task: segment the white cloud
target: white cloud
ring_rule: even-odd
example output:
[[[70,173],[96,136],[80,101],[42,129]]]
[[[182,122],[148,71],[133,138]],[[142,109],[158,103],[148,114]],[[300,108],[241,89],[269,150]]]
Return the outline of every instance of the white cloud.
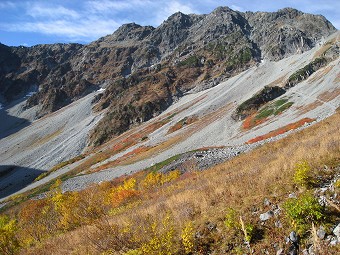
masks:
[[[29,3],[29,7],[27,9],[27,15],[31,16],[34,18],[70,18],[75,19],[80,18],[80,16],[76,11],[69,9],[66,8],[62,6],[52,6],[50,7],[38,4],[34,4],[32,7]]]
[[[196,11],[191,7],[193,6],[189,5],[183,4],[177,1],[171,1],[167,4],[166,9],[166,11],[168,15],[169,16],[174,13],[179,11],[186,14],[194,13]]]
[[[59,20],[43,22],[30,22],[14,24],[7,24],[7,30],[14,32],[35,32],[50,35],[54,35],[66,37],[70,39],[84,40],[88,41],[97,39],[102,36],[111,33],[118,28],[119,24],[113,20],[106,20],[88,19],[77,23],[73,22],[64,20]]]
[[[0,28],[7,31],[18,32],[31,32],[64,37],[74,40],[90,41],[95,40],[104,35],[113,33],[121,24],[129,22],[138,22],[138,19],[145,24],[159,25],[164,20],[174,13],[180,11],[187,14],[192,13],[198,13],[191,4],[180,0],[161,0],[157,1],[145,0],[129,0],[125,1],[119,0],[115,1],[111,0],[95,1],[97,0],[88,0],[81,5],[76,11],[61,5],[52,5],[45,2],[26,2],[25,8],[26,16],[30,18],[23,22],[0,24]],[[130,17],[125,17],[121,15],[123,13],[130,13]]]
[[[199,13],[191,6],[190,2],[189,4],[184,4],[178,1],[167,1],[166,3],[158,7],[158,10],[155,21],[153,22],[156,23],[158,25],[168,18],[171,15],[179,11],[185,14]]]
[[[240,12],[244,12],[246,10],[242,7],[237,5],[232,5],[229,7],[233,10],[240,11]]]
[[[21,21],[12,23],[6,22],[0,23],[0,30],[14,32],[30,32],[61,37],[74,41],[76,40],[89,42],[97,39],[102,36],[113,33],[124,21],[119,19],[120,18],[114,19],[111,17],[104,17],[88,11],[83,5],[77,11],[61,5],[49,5],[45,3],[28,1],[20,7],[24,8],[24,14]],[[4,3],[0,3],[0,8],[2,5]]]

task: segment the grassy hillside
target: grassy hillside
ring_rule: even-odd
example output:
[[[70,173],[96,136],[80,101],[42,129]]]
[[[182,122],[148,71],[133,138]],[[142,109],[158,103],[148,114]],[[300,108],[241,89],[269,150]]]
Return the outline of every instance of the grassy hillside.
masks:
[[[276,254],[281,248],[284,255],[290,250],[297,249],[301,252],[311,246],[317,254],[336,254],[340,252],[340,244],[330,245],[335,237],[332,233],[333,229],[340,221],[339,210],[340,204],[336,195],[340,190],[340,114],[339,109],[336,114],[321,122],[281,140],[263,146],[203,172],[196,171],[195,162],[186,163],[188,172],[182,175],[177,170],[164,174],[153,171],[146,171],[97,185],[80,192],[61,193],[58,182],[53,186],[44,199],[27,201],[7,209],[0,218],[0,254],[180,254]],[[297,233],[299,240],[287,242],[286,239],[293,230]],[[322,228],[326,233],[326,237],[322,239],[316,234]],[[321,197],[323,202],[321,206],[318,201]]]

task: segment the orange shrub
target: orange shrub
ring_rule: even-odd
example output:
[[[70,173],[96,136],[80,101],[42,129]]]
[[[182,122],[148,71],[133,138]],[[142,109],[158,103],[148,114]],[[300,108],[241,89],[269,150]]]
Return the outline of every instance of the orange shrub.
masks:
[[[247,130],[252,128],[263,123],[268,119],[266,118],[256,119],[256,114],[254,114],[249,116],[244,120],[242,125],[243,129]]]
[[[250,144],[267,139],[284,133],[291,130],[296,129],[302,126],[306,123],[309,123],[315,121],[315,119],[305,118],[302,119],[298,121],[287,125],[283,127],[272,131],[264,135],[256,137],[246,142],[248,144]]]
[[[198,119],[198,117],[196,116],[188,116],[190,117],[186,117],[182,119],[175,124],[169,128],[168,133],[169,134],[174,132],[184,127],[185,126],[189,125],[197,121]]]
[[[119,206],[123,203],[138,195],[139,193],[136,189],[136,179],[134,178],[129,178],[131,179],[125,180],[123,184],[116,187],[112,188],[108,195],[109,200],[113,207],[117,207]]]
[[[119,190],[121,191],[117,191],[111,194],[111,202],[113,207],[117,207],[121,205],[122,203],[126,202],[132,198],[136,197],[139,193],[138,191],[134,190]]]
[[[28,245],[34,242],[39,242],[55,233],[57,229],[57,215],[53,208],[52,204],[48,200],[44,199],[45,200],[31,200],[26,203],[22,208],[18,216],[19,227],[21,239],[24,243]]]

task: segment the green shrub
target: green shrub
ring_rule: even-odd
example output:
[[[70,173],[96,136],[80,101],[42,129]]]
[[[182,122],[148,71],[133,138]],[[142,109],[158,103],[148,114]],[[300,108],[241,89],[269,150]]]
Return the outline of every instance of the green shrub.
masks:
[[[286,98],[282,98],[280,99],[276,101],[275,101],[274,105],[276,106],[274,107],[279,107],[283,105],[288,102],[288,99]]]
[[[188,67],[198,67],[202,66],[201,61],[199,56],[193,55],[182,61],[178,64],[179,66]]]
[[[294,183],[299,186],[305,188],[315,183],[314,182],[312,175],[312,171],[311,167],[307,161],[302,161],[298,163],[297,163],[294,170],[295,170],[295,175],[294,173],[293,179]]]
[[[274,109],[269,107],[266,107],[262,109],[255,117],[255,119],[260,119],[258,120],[266,118],[270,116],[274,113]]]
[[[254,225],[250,224],[246,224],[245,227],[246,234],[245,235],[245,241],[249,243],[251,242],[253,238],[255,233],[255,229],[256,229]]]
[[[225,226],[229,229],[239,229],[241,227],[239,222],[238,219],[237,211],[232,208],[228,208],[225,216],[225,220],[224,222]]]
[[[324,211],[324,207],[319,204],[318,200],[314,197],[312,193],[308,192],[303,194],[298,198],[291,198],[286,201],[283,206],[285,213],[291,224],[299,233],[301,233],[309,229],[312,223],[317,223],[322,221],[325,217]]]
[[[288,102],[284,104],[278,108],[274,111],[274,115],[277,115],[281,113],[289,108],[293,105],[293,102]]]
[[[249,99],[245,101],[237,107],[236,111],[236,115],[241,116],[243,120],[245,117],[250,115],[253,111],[257,111],[260,107],[269,102],[284,94],[286,91],[280,87],[276,86],[273,87],[265,86],[262,90],[258,92]],[[275,102],[273,106],[269,107],[275,109],[288,101],[288,99],[280,99]]]

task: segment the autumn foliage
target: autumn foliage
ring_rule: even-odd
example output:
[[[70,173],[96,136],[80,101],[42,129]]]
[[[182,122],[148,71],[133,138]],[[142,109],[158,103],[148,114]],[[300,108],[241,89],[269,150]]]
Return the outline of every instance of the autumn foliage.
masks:
[[[266,118],[258,119],[255,118],[256,115],[254,114],[249,116],[243,121],[242,125],[243,129],[247,130],[252,128],[263,123],[267,120]]]
[[[17,215],[17,219],[11,219],[6,216],[0,216],[0,254],[14,254],[20,247],[24,248],[34,246],[60,233],[64,233],[77,228],[83,225],[96,224],[108,215],[114,214],[117,210],[142,198],[143,194],[151,189],[156,188],[175,180],[181,175],[180,171],[177,170],[166,173],[152,172],[145,174],[135,174],[139,178],[127,177],[119,182],[105,182],[94,185],[82,191],[62,192],[61,185],[61,181],[57,180],[43,198],[26,201],[21,207]],[[156,244],[150,243],[143,246],[143,250],[153,249]],[[157,241],[162,242],[168,237],[164,236],[165,239],[162,238]]]
[[[315,119],[305,118],[304,118],[298,121],[287,125],[283,127],[270,132],[266,134],[252,139],[246,142],[247,144],[251,144],[260,141],[277,136],[278,135],[283,134],[291,130],[297,129],[307,123],[310,123],[316,120]]]

